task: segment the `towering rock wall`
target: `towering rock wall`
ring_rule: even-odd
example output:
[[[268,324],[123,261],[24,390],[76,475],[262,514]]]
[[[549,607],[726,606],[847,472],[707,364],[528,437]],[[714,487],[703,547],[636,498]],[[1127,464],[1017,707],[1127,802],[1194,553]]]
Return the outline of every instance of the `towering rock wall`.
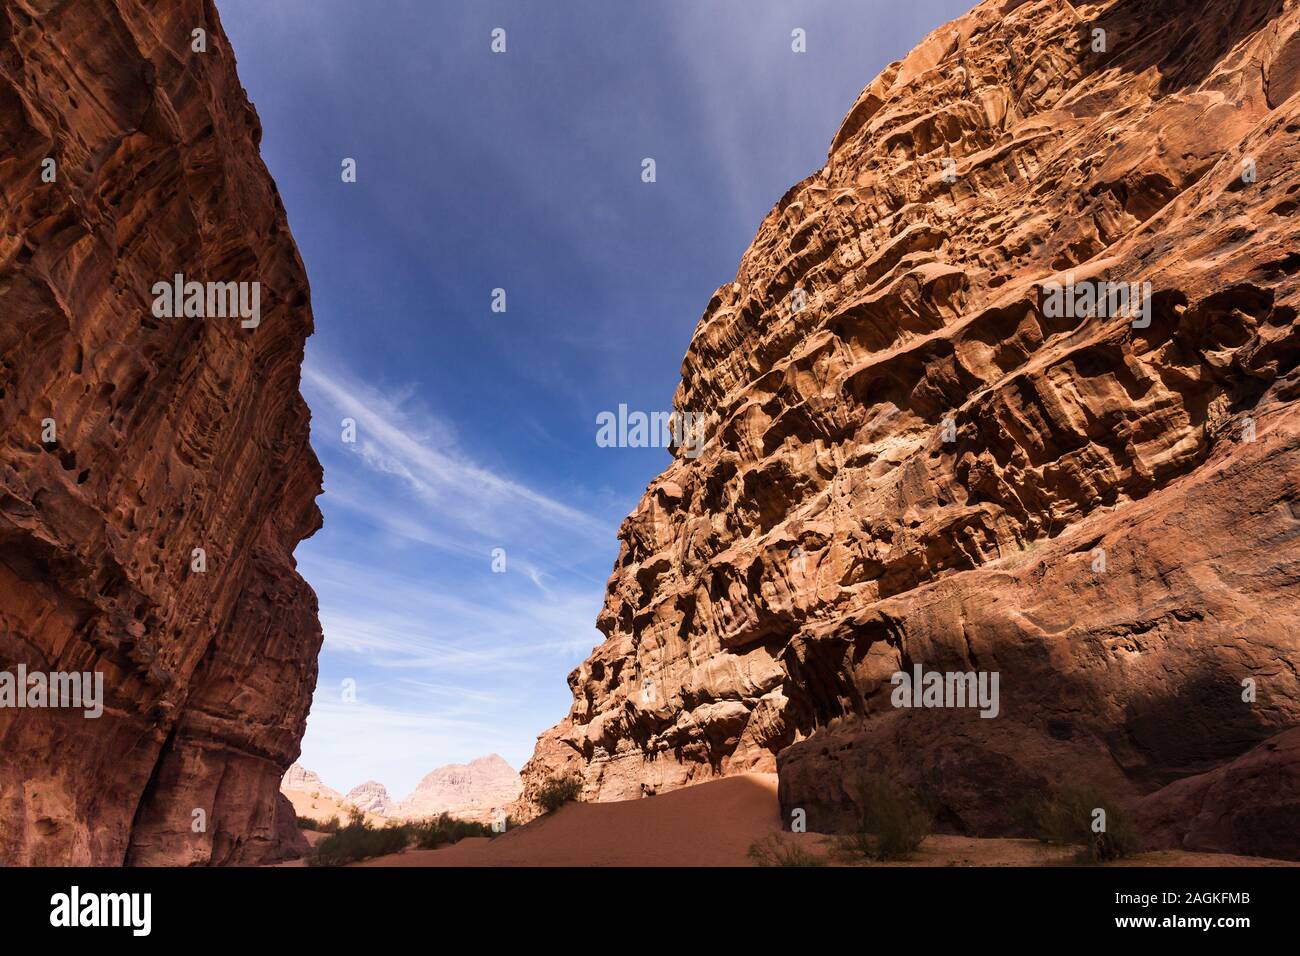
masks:
[[[1020,793],[1085,779],[1132,803],[1143,797],[1169,843],[1190,838],[1159,805],[1165,784],[1221,766],[1300,720],[1300,344],[1295,323],[1300,302],[1300,5],[1294,0],[1110,0],[987,0],[884,70],[860,95],[834,138],[826,167],[791,189],[765,218],[733,281],[710,300],[684,361],[676,409],[710,416],[707,443],[697,459],[679,454],[620,529],[621,550],[597,624],[608,639],[568,678],[575,698],[568,718],[542,736],[524,774],[526,799],[552,774],[580,773],[586,799],[623,799],[742,769],[779,770],[783,810],[806,809],[810,829],[841,827],[853,809],[850,781],[863,770],[883,770],[930,792],[945,828],[972,833],[1008,832],[1010,807]],[[913,669],[999,675],[1000,712],[894,706],[892,674]],[[1103,282],[1152,284],[1146,316],[1061,308],[1061,295]],[[1267,839],[1242,832],[1213,848],[1268,853]],[[1271,803],[1300,814],[1299,773]]]
[[[0,9],[0,669],[102,674],[105,702],[98,719],[72,709],[0,709],[0,864],[254,863],[282,856],[293,816],[277,793],[281,775],[298,753],[322,640],[314,595],[295,570],[292,550],[319,527],[320,468],[308,444],[309,413],[297,390],[304,343],[312,328],[307,281],[275,187],[259,157],[260,125],[236,75],[235,62],[211,1],[2,0]],[[153,286],[178,274],[187,281],[260,283],[260,324],[250,328],[238,317],[159,317]]]

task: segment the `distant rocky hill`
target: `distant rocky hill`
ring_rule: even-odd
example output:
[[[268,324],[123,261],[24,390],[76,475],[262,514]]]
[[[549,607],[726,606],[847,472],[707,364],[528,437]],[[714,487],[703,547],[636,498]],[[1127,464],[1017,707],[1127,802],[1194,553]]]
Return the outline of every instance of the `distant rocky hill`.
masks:
[[[294,762],[286,772],[282,780],[281,787],[282,792],[291,791],[300,791],[312,793],[316,793],[336,799],[342,799],[342,794],[324,784],[318,774]]]
[[[384,785],[372,780],[361,784],[349,791],[344,798],[345,802],[364,811],[383,816],[391,816],[392,802]]]
[[[323,821],[336,817],[343,821],[348,815],[352,804],[347,803],[342,793],[325,785],[318,774],[294,762],[282,778],[280,792],[290,803],[297,816]]]
[[[426,816],[444,812],[467,819],[487,819],[496,810],[517,799],[521,791],[520,775],[499,755],[491,754],[462,765],[449,765],[434,770],[422,779],[414,792],[399,804],[395,810],[396,815],[407,817]]]
[[[373,780],[360,784],[345,795],[325,785],[318,774],[297,764],[292,765],[283,778],[281,789],[300,815],[323,820],[335,815],[344,817],[352,806],[371,816],[401,819],[431,816],[446,812],[463,819],[488,821],[504,806],[519,797],[521,789],[519,774],[499,755],[491,754],[464,764],[446,765],[427,774],[407,799],[394,802],[383,785]]]

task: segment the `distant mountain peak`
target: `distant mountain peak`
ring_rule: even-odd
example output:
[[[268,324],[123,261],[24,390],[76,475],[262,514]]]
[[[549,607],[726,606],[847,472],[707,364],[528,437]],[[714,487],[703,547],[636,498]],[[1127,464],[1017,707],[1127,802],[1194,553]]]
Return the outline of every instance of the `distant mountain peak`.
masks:
[[[413,792],[400,802],[393,801],[384,785],[374,780],[368,780],[343,794],[324,785],[318,774],[296,763],[291,766],[282,780],[281,789],[292,793],[320,795],[375,815],[400,818],[433,816],[445,812],[467,819],[489,820],[507,804],[517,799],[521,791],[520,774],[497,753],[490,753],[463,764],[448,764],[432,770],[423,777]]]
[[[309,793],[316,793],[337,800],[342,799],[342,794],[338,791],[325,785],[317,773],[295,762],[288,769],[283,776],[280,789],[284,791],[288,790]]]
[[[519,773],[498,754],[492,753],[463,764],[450,764],[435,769],[422,778],[414,791],[397,806],[396,814],[409,817],[428,816],[446,812],[468,818],[484,818],[518,797],[521,787]]]
[[[392,801],[385,787],[377,781],[368,780],[349,791],[344,798],[344,802],[348,803],[363,811],[383,816],[392,815]]]

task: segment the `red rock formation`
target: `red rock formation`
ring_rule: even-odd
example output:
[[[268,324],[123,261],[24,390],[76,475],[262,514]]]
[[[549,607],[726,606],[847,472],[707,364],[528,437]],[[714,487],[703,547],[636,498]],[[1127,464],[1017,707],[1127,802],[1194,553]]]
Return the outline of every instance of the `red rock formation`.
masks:
[[[6,0],[0,7],[0,585],[0,667],[103,673],[107,705],[97,720],[66,710],[0,710],[0,864],[257,863],[283,856],[293,812],[277,794],[280,776],[296,756],[315,679],[321,636],[314,595],[296,572],[292,551],[319,523],[320,468],[308,444],[308,411],[297,390],[304,342],[312,327],[307,280],[273,183],[259,157],[260,125],[236,75],[234,59],[211,2]],[[260,282],[260,326],[246,329],[238,318],[157,318],[153,285],[179,273],[196,282]],[[194,30],[205,30],[206,52],[195,52]],[[197,572],[194,549],[204,549],[207,570]]]
[[[792,188],[766,217],[734,280],[710,301],[684,361],[676,409],[709,415],[708,441],[698,459],[679,455],[622,525],[620,554],[597,625],[608,638],[569,679],[575,703],[524,769],[526,799],[552,774],[580,773],[586,799],[617,799],[740,770],[779,769],[783,810],[806,809],[810,829],[835,829],[852,813],[849,781],[863,770],[884,770],[931,792],[944,828],[981,835],[1012,831],[1011,806],[1023,791],[1087,780],[1130,802],[1184,776],[1210,771],[1300,720],[1300,342],[1295,323],[1300,302],[1300,4],[1283,0],[986,1],[883,71],[862,93],[834,138],[826,167]],[[897,709],[890,675],[918,664],[928,670],[997,672],[1001,707],[996,720],[967,709]],[[1149,317],[1055,314],[1052,283],[1151,282]],[[1215,848],[1278,853],[1229,830],[1215,836]],[[1274,801],[1276,825],[1300,814],[1293,792]]]

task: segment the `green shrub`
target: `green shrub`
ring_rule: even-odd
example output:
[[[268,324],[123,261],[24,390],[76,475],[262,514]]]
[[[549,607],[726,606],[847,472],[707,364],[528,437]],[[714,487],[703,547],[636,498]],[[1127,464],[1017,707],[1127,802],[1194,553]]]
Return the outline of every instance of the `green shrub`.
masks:
[[[457,842],[467,837],[494,836],[490,825],[453,818],[446,812],[434,818],[411,822],[390,821],[380,828],[370,824],[360,810],[352,808],[347,824],[340,826],[336,817],[324,824],[302,817],[299,822],[311,823],[312,828],[334,826],[331,835],[317,843],[306,859],[309,866],[336,866],[374,857],[400,852],[413,843],[421,849],[434,849]]]
[[[300,815],[297,818],[297,824],[300,830],[309,830],[328,833],[337,833],[341,826],[337,814],[324,821]]]
[[[367,822],[362,812],[354,808],[350,813],[348,823],[318,843],[306,859],[309,866],[336,866],[377,856],[392,854],[404,850],[412,837],[409,825],[392,822],[382,827],[375,827]]]
[[[880,774],[862,774],[852,783],[852,794],[855,800],[858,817],[856,829],[839,840],[841,849],[850,855],[881,860],[899,860],[911,857],[931,831],[933,822],[931,815],[922,803],[911,791]]]
[[[1141,839],[1131,820],[1116,802],[1093,788],[1070,788],[1059,792],[1043,794],[1029,801],[1024,814],[1032,831],[1040,841],[1053,845],[1082,847],[1081,855],[1094,861],[1101,862],[1127,857],[1141,851]],[[1094,828],[1098,823],[1097,810],[1104,810],[1104,830],[1097,832]]]
[[[535,801],[539,805],[548,813],[553,812],[565,803],[576,800],[582,789],[582,780],[576,776],[556,776],[548,779],[539,787]]]
[[[444,812],[437,817],[409,824],[416,847],[423,849],[436,849],[441,846],[453,844],[466,837],[491,837],[495,835],[490,825],[453,818],[448,813]]]
[[[773,833],[749,846],[748,855],[759,867],[818,867],[825,866],[826,862],[823,858],[809,852],[795,842],[786,842],[779,834]]]

